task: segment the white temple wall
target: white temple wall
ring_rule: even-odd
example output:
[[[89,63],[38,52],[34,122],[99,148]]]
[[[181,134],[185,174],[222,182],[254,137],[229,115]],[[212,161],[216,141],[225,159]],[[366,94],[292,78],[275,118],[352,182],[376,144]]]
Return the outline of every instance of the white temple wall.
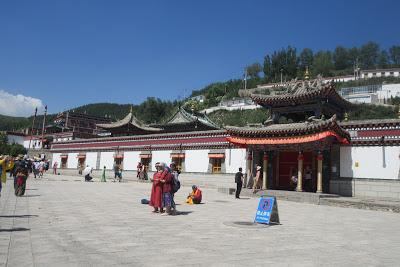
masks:
[[[70,169],[77,169],[78,163],[78,157],[77,159],[78,153],[68,153],[67,168]]]
[[[185,172],[202,172],[206,173],[208,169],[209,162],[209,158],[208,155],[209,151],[208,149],[206,150],[186,150],[185,155]]]
[[[340,149],[340,177],[357,178],[388,179],[399,179],[400,175],[400,162],[399,158],[400,154],[400,146],[342,146]]]
[[[155,163],[159,162],[163,162],[167,164],[168,166],[171,162],[171,152],[173,151],[169,150],[165,151],[166,150],[163,150],[159,151],[152,151],[151,170],[154,171],[155,171]]]
[[[124,154],[123,166],[124,170],[136,170],[136,168],[139,161],[140,163],[140,156],[139,158],[140,152],[141,151],[125,151]]]
[[[94,169],[96,168],[97,156],[97,152],[89,152],[85,154],[87,155],[86,156],[85,165],[88,165]]]
[[[54,162],[57,162],[57,167],[60,168],[61,164],[61,153],[53,153],[52,157],[52,161],[50,167],[52,168],[54,164]]]
[[[105,165],[107,170],[108,168],[109,170],[113,169],[114,159],[114,152],[101,152],[100,159],[100,169],[104,169],[103,168]]]
[[[246,149],[226,149],[225,152],[225,161],[226,173],[235,173],[237,172],[239,167],[242,167],[243,171],[241,172],[246,173]]]

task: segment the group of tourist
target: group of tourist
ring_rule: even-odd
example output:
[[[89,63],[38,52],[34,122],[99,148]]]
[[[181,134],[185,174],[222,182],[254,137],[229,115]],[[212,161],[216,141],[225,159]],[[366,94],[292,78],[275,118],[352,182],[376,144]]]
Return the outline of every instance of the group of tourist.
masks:
[[[179,189],[180,185],[178,177],[179,173],[174,163],[171,163],[169,167],[163,162],[157,162],[155,165],[156,171],[153,176],[152,183],[151,195],[149,205],[154,208],[153,213],[159,213],[169,215],[176,213],[176,207],[174,199],[174,195]]]
[[[26,155],[19,155],[14,157],[7,155],[0,155],[0,173],[1,177],[0,188],[0,193],[1,195],[2,186],[3,182],[5,185],[7,178],[7,172],[9,172],[9,176],[14,178],[14,188],[16,191],[16,195],[23,195],[25,191],[26,181],[30,173],[34,173],[34,178],[43,177],[44,172],[46,172],[49,168],[49,163],[47,160],[38,158],[30,158]]]

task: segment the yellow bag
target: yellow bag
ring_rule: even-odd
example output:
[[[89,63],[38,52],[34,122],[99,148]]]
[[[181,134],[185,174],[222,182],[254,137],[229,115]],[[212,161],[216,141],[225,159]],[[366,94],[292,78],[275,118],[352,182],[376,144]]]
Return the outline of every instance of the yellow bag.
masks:
[[[191,197],[188,197],[186,201],[187,204],[192,205],[193,205],[193,201]]]

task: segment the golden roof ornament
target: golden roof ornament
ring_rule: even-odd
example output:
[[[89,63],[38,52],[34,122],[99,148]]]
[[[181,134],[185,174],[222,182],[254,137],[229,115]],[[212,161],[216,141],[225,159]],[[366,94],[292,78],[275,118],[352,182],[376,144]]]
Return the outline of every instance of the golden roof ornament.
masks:
[[[348,117],[349,117],[347,112],[345,112],[344,117],[344,121],[348,121]]]
[[[310,78],[310,76],[308,66],[306,66],[305,75],[304,73],[304,78],[305,80],[309,80]]]

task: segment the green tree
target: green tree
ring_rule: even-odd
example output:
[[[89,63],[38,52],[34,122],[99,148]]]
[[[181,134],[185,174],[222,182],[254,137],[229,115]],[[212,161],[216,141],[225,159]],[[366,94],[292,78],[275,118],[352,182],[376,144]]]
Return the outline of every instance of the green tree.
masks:
[[[272,81],[272,72],[271,59],[269,55],[268,55],[264,57],[263,68],[264,78],[266,82],[268,82]]]
[[[257,62],[246,67],[246,70],[248,75],[251,79],[258,78],[259,78],[259,75],[262,70],[262,66]]]
[[[329,51],[320,51],[314,55],[314,62],[312,70],[312,73],[315,75],[321,74],[322,75],[328,77],[332,75],[332,71],[334,67],[333,65],[331,52]]]
[[[343,70],[351,67],[352,65],[352,64],[349,59],[348,54],[348,52],[346,48],[342,46],[337,46],[334,51],[333,54],[333,59],[334,65],[336,70]]]
[[[384,50],[379,54],[378,61],[377,63],[379,68],[387,68],[389,65],[389,58],[388,53]]]
[[[303,75],[306,69],[306,67],[311,68],[313,64],[313,56],[314,58],[313,51],[309,48],[304,48],[300,54],[299,57],[298,61],[299,63],[299,69],[300,73],[297,75],[300,77]]]
[[[379,45],[373,42],[368,42],[368,43],[362,46],[360,50],[360,58],[361,68],[366,69],[371,69],[376,67],[379,55]]]
[[[389,48],[390,59],[392,64],[396,67],[400,67],[400,46],[399,46],[394,45]]]
[[[27,151],[26,150],[22,145],[18,144],[11,144],[9,147],[9,154],[14,157],[16,157],[18,155],[22,155],[26,154]]]

